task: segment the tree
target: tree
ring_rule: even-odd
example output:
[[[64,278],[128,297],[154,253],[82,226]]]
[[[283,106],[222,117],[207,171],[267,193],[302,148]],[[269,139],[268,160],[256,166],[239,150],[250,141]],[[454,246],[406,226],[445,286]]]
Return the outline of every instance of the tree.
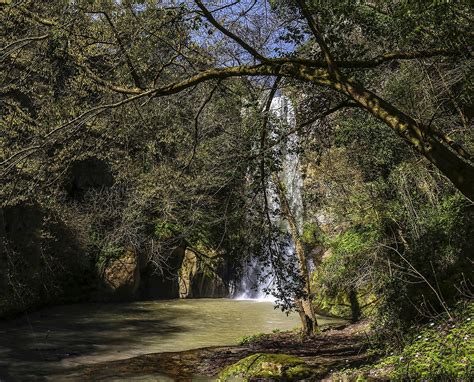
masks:
[[[272,224],[271,214],[276,214],[276,211],[270,211],[268,190],[270,181],[274,187],[280,209],[277,215],[287,223],[287,230],[294,248],[295,259],[291,263],[297,263],[298,271],[298,278],[302,284],[290,294],[294,300],[293,304],[300,317],[304,335],[309,336],[319,332],[318,324],[312,301],[313,296],[311,291],[310,274],[308,267],[308,258],[301,238],[302,234],[301,229],[298,225],[297,217],[295,216],[298,212],[293,210],[289,199],[295,196],[289,194],[282,176],[281,160],[282,152],[296,149],[288,144],[288,137],[284,135],[276,142],[277,153],[270,166],[266,166],[264,155],[260,159],[260,179],[262,183],[262,191],[264,198],[264,219],[270,228]],[[261,126],[260,151],[265,152],[269,144],[269,136],[279,136],[277,129],[272,126],[271,120],[276,117],[282,125],[288,129],[288,117],[288,110],[278,110],[279,116],[272,115],[272,104],[281,78],[277,77],[264,104]],[[282,285],[277,285],[277,289],[284,290],[286,286]],[[285,150],[277,146],[287,146]],[[288,108],[288,104],[282,108]],[[274,272],[280,272],[277,268]],[[289,178],[289,182],[294,181]]]

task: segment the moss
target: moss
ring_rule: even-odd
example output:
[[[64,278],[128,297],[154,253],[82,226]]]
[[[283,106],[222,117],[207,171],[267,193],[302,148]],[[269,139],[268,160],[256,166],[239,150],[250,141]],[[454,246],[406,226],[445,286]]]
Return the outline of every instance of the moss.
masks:
[[[350,229],[336,236],[330,243],[331,246],[335,252],[341,255],[357,255],[371,250],[371,249],[377,241],[379,234],[376,228],[367,225],[364,229],[356,228]]]
[[[284,380],[288,381],[299,380],[312,376],[314,371],[300,358],[293,356],[281,354],[270,354],[258,353],[247,357],[230,366],[223,370],[219,376],[219,381],[225,381],[233,377],[241,377],[246,381],[256,378],[271,378],[274,380]]]
[[[322,234],[321,230],[317,224],[313,222],[305,222],[303,228],[303,232],[301,238],[302,242],[306,245],[311,246],[315,246],[319,244],[321,240]]]

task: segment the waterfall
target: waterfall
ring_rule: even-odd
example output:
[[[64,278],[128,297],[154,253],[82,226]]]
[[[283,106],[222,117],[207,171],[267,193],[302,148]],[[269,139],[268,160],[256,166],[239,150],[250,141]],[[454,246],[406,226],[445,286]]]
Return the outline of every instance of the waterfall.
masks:
[[[300,169],[299,144],[299,136],[295,133],[288,136],[284,141],[282,149],[283,160],[282,161],[282,170],[280,174],[285,188],[291,211],[294,216],[297,223],[298,230],[301,235],[303,224],[303,203],[302,199],[303,179]],[[296,124],[295,112],[288,97],[283,96],[279,96],[274,98],[271,109],[281,122],[287,125],[289,130],[294,129]]]
[[[252,258],[250,263],[246,267],[244,276],[241,280],[238,288],[239,294],[234,298],[238,300],[253,300],[261,302],[266,301],[271,302],[275,302],[276,298],[272,295],[265,292],[266,289],[271,287],[271,280],[266,284],[262,283],[261,279],[259,276],[261,273],[266,274],[270,274],[272,270],[261,265],[258,259]]]
[[[291,211],[295,218],[298,230],[301,235],[303,226],[303,205],[302,196],[303,180],[300,169],[299,146],[299,137],[295,132],[284,139],[279,147],[282,159],[280,176],[285,188],[287,197]],[[237,293],[235,298],[243,300],[276,301],[276,297],[266,292],[272,288],[273,279],[267,276],[265,283],[259,275],[272,275],[271,265],[263,265],[254,257],[246,267],[244,276],[236,289]],[[283,131],[292,130],[296,125],[296,121],[294,109],[288,97],[278,94],[272,100],[270,110],[272,112],[270,138],[278,138],[278,132],[283,126]],[[277,195],[276,186],[273,182],[268,182],[267,191],[270,217],[274,225],[282,227],[284,231],[288,232],[287,224],[281,220],[279,211],[281,210],[280,201]],[[286,259],[292,259],[294,252],[294,246],[291,241],[285,248]]]

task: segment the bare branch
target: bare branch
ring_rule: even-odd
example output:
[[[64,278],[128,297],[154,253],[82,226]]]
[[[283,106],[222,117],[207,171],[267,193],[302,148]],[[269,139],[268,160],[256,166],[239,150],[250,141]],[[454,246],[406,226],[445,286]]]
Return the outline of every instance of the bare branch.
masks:
[[[295,0],[298,4],[302,14],[305,18],[312,33],[323,54],[330,73],[337,75],[339,72],[331,53],[327,45],[324,40],[323,36],[306,4],[305,0]]]
[[[21,6],[18,6],[13,8],[18,10],[26,16],[39,23],[43,25],[51,27],[57,25],[57,22],[53,20],[49,19],[43,18]]]
[[[87,76],[101,86],[114,92],[122,94],[134,95],[139,94],[144,90],[138,87],[132,88],[114,84],[107,81],[102,78],[94,73],[86,64],[84,64],[77,59],[75,59],[74,64],[85,72]]]
[[[0,49],[0,52],[5,52],[0,59],[0,63],[1,62],[9,55],[15,51],[27,45],[32,42],[36,41],[40,41],[45,39],[49,37],[49,34],[43,34],[45,35],[27,37],[13,42]]]
[[[216,20],[212,14],[203,4],[200,0],[195,0],[195,2],[201,10],[204,15],[209,22],[216,28],[225,35],[233,40],[244,49],[248,52],[255,58],[263,62],[268,60],[256,50],[239,37],[224,27]]]
[[[111,28],[118,43],[121,51],[125,58],[130,71],[130,74],[132,77],[136,87],[142,89],[144,88],[142,84],[141,80],[129,54],[127,50],[123,40],[120,35],[108,13],[103,11],[93,12],[103,14]]]
[[[385,63],[396,60],[428,59],[429,58],[444,56],[445,57],[454,57],[459,55],[459,51],[439,49],[434,49],[430,50],[408,51],[389,52],[373,58],[372,59],[357,61],[336,61],[335,64],[341,68],[373,68]],[[465,53],[472,57],[473,53],[467,52]]]
[[[267,101],[264,108],[264,115],[262,125],[262,129],[260,141],[260,152],[263,153],[266,151],[265,147],[266,145],[268,122],[269,121],[271,104],[278,88],[279,82],[280,84],[281,77],[277,77],[274,82],[269,94]],[[267,192],[267,187],[265,177],[265,157],[266,156],[262,155],[260,163],[260,174],[264,199],[264,203],[265,212],[269,226],[271,227],[271,219],[269,209],[269,202]]]
[[[320,120],[336,112],[345,108],[353,108],[355,107],[360,108],[360,105],[356,104],[356,103],[345,100],[337,105],[303,122],[298,124],[293,128],[289,130],[270,145],[266,146],[264,150],[260,149],[258,153],[251,155],[245,157],[246,160],[254,159],[260,156],[263,156],[270,152],[272,149],[280,144],[291,135],[297,133],[303,129],[303,128],[308,126],[319,120]]]
[[[215,92],[219,86],[220,84],[220,79],[208,95],[199,108],[194,118],[194,137],[193,148],[191,156],[188,162],[181,172],[183,172],[187,169],[188,169],[192,162],[195,156],[197,148],[199,137],[199,118],[201,114],[206,106],[211,100]]]

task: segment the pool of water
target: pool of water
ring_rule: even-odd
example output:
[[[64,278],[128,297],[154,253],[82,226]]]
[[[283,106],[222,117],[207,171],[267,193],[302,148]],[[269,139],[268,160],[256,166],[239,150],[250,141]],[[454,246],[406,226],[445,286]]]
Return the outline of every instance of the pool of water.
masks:
[[[150,353],[179,351],[211,346],[228,345],[237,344],[242,336],[279,329],[284,330],[292,329],[298,326],[298,317],[295,313],[288,315],[274,308],[272,303],[240,300],[220,299],[197,299],[191,300],[153,301],[112,304],[79,304],[53,307],[9,321],[0,321],[0,381],[21,380],[61,380],[60,375],[66,375],[78,366],[129,358]],[[321,324],[327,323],[324,319],[320,319]]]

